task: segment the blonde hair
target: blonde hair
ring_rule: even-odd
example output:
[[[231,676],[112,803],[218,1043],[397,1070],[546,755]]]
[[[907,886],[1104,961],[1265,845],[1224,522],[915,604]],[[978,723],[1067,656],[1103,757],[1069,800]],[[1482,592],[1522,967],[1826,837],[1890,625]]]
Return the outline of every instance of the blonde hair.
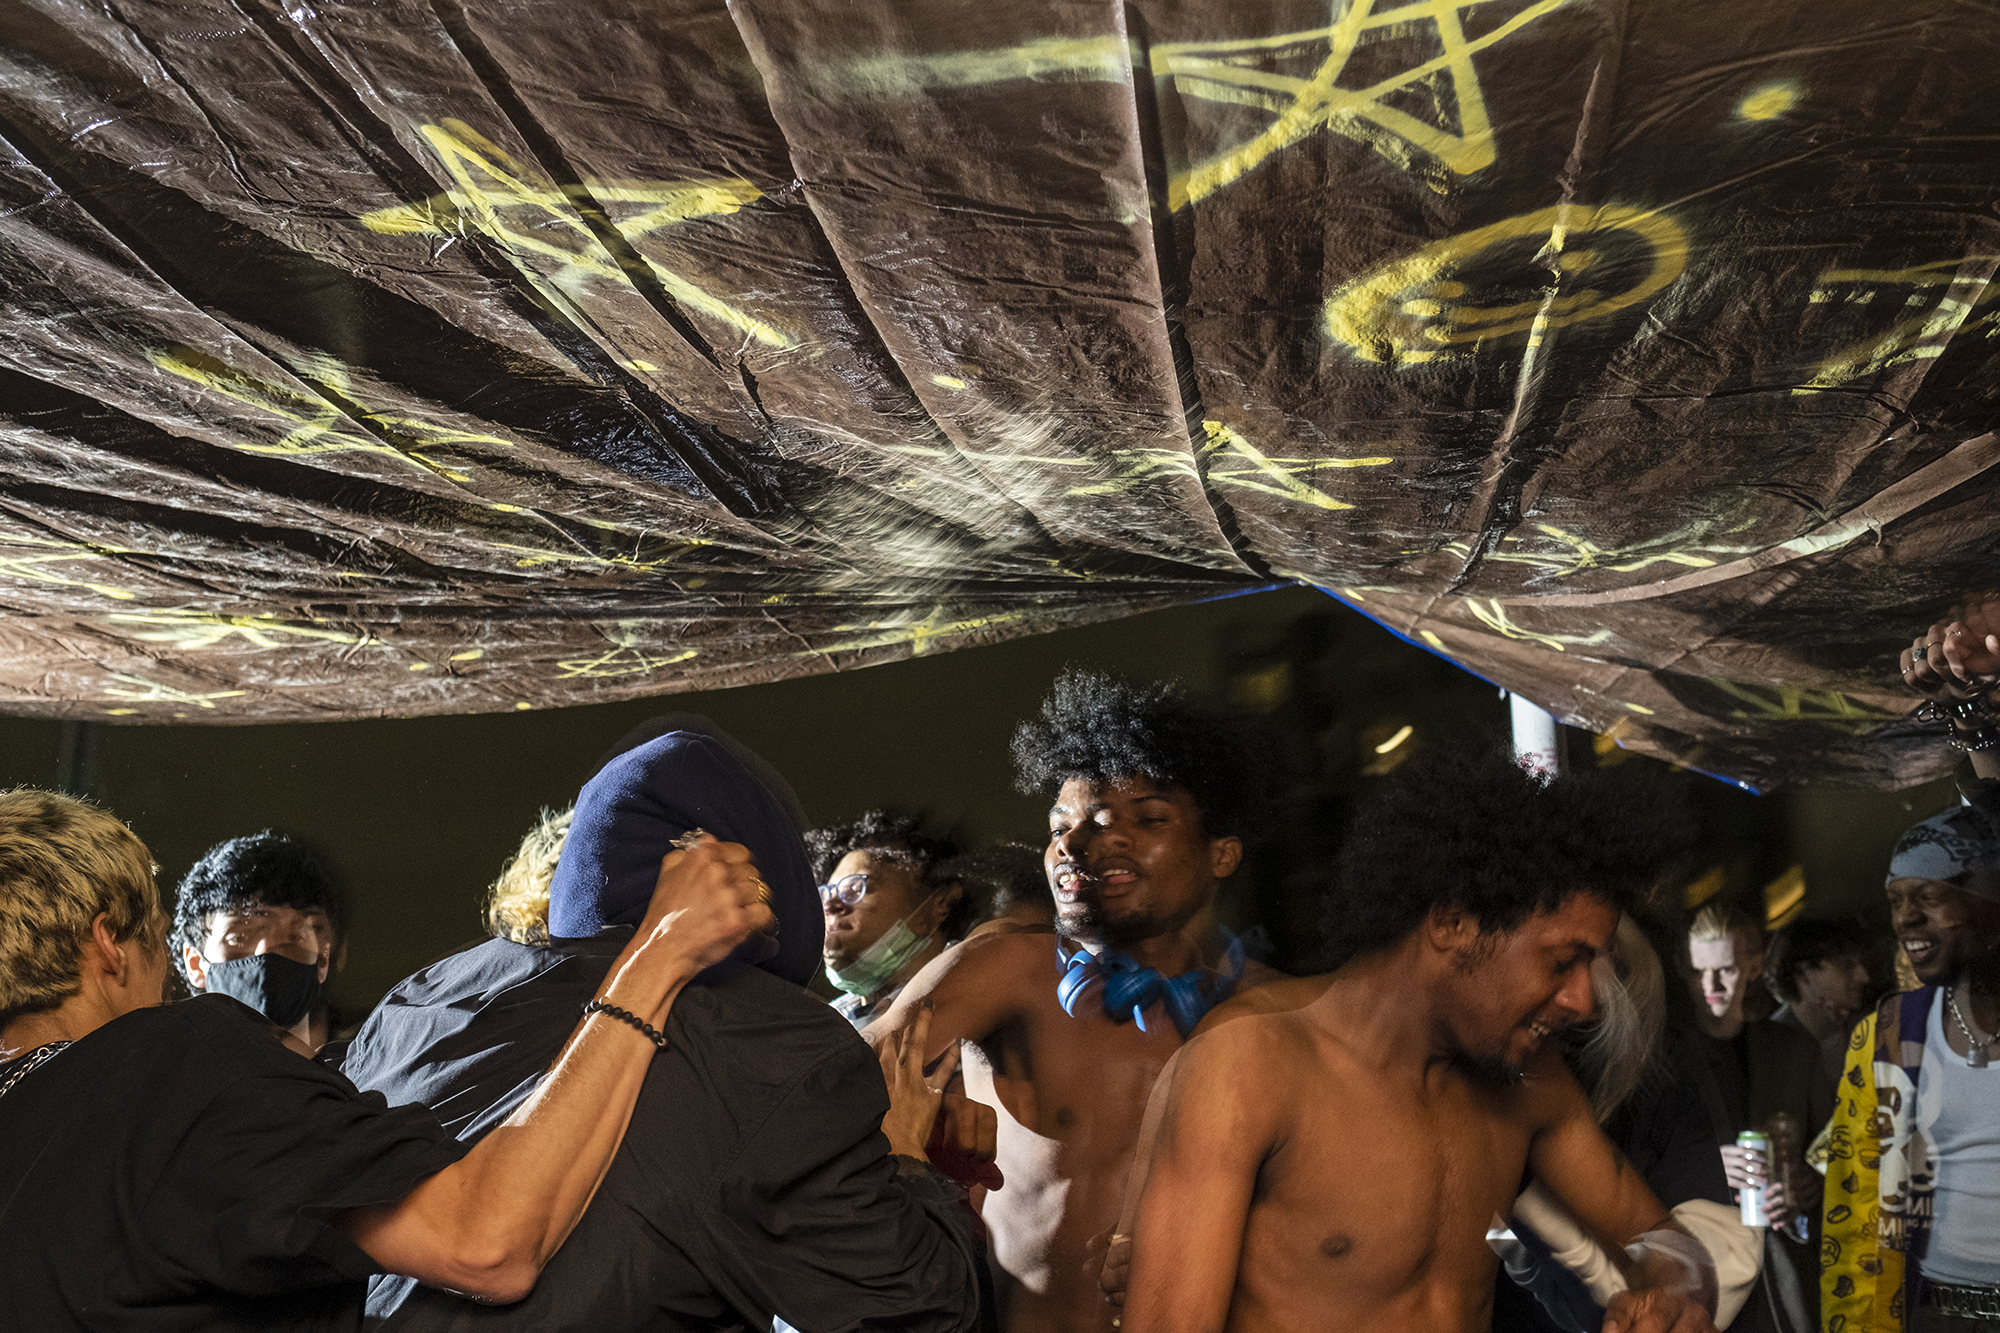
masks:
[[[575,811],[571,806],[555,811],[544,809],[538,822],[526,835],[489,889],[483,918],[490,935],[526,945],[545,945],[549,940],[550,885]]]
[[[19,787],[0,795],[0,1029],[24,1015],[55,1009],[81,989],[83,947],[100,914],[114,939],[122,942],[164,926],[165,917],[149,850],[122,822],[102,808],[59,793]]]
[[[1737,944],[1747,944],[1750,952],[1760,954],[1764,951],[1766,939],[1763,925],[1738,907],[1712,903],[1701,909],[1689,927],[1688,938],[1692,943],[1728,939]]]
[[[1593,962],[1591,972],[1597,1014],[1593,1031],[1580,1054],[1584,1070],[1593,1076],[1592,1109],[1601,1125],[1639,1087],[1657,1050],[1665,1026],[1666,1010],[1664,968],[1642,929],[1627,915],[1622,914],[1609,953]]]

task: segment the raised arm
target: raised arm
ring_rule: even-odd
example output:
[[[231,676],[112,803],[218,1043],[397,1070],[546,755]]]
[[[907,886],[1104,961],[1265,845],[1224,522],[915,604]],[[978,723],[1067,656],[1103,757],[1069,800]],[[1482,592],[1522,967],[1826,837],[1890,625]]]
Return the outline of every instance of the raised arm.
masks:
[[[400,1202],[341,1213],[333,1221],[383,1269],[488,1302],[506,1303],[522,1299],[587,1207],[619,1146],[657,1047],[651,1037],[607,1013],[582,1020],[537,1092],[458,1162],[428,1178]],[[659,1031],[681,988],[702,969],[721,960],[749,934],[775,925],[748,849],[710,839],[664,858],[648,914],[614,964],[596,998],[633,1013]]]
[[[2000,674],[2000,595],[1972,594],[1915,640],[1901,655],[1900,664],[1904,683],[1944,708],[1975,700],[1980,716],[1957,718],[1949,724],[1955,737],[1979,743],[1992,728],[2000,703],[1990,698]],[[2000,778],[2000,749],[1973,749],[1968,753],[1975,775],[1980,778]]]
[[[1227,1323],[1254,1185],[1273,1138],[1271,1103],[1255,1053],[1258,1043],[1242,1037],[1250,1025],[1234,1024],[1185,1045],[1157,1087],[1158,1123],[1150,1161],[1134,1165],[1146,1174],[1133,1229],[1131,1269],[1121,1326],[1129,1333],[1163,1333],[1219,1329]]]
[[[948,948],[910,980],[888,1012],[868,1027],[863,1036],[879,1052],[892,1048],[928,1001],[931,1013],[924,1059],[928,1066],[962,1039],[981,1042],[1020,1015],[1022,988],[1053,969],[1054,943],[1046,934],[1002,934],[972,938]],[[1055,978],[1051,975],[1047,983],[1053,995]]]
[[[1602,1333],[1712,1333],[1716,1294],[1713,1264],[1699,1242],[1678,1223],[1598,1126],[1585,1096],[1556,1056],[1545,1052],[1534,1068],[1541,1123],[1530,1150],[1530,1170],[1615,1260],[1636,1242],[1644,1247],[1625,1273],[1629,1289],[1614,1296],[1607,1310]]]

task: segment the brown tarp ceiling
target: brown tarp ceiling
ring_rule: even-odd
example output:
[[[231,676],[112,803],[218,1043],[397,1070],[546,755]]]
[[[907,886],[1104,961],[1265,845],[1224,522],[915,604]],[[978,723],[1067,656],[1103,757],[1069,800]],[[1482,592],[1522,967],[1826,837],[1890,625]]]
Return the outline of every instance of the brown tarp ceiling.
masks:
[[[218,724],[550,707],[849,668],[1293,580],[1316,584],[1407,636],[1624,744],[1765,786],[1811,778],[1891,786],[1937,773],[1943,747],[1903,722],[1893,652],[1961,590],[1994,584],[2000,266],[2000,11],[1988,3],[1857,0],[1199,0],[889,0],[6,0],[0,7],[0,458],[0,709],[48,717]]]

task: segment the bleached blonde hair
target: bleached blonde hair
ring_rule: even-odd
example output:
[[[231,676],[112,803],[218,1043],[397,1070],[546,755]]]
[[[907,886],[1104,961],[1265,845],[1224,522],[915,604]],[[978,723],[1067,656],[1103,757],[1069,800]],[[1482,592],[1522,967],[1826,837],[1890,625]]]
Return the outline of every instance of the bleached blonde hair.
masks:
[[[1658,1049],[1666,1018],[1665,977],[1662,963],[1641,929],[1629,915],[1621,915],[1609,954],[1593,961],[1591,975],[1597,1013],[1591,1034],[1580,1055],[1585,1073],[1593,1079],[1592,1108],[1601,1124],[1640,1086]]]
[[[1689,927],[1688,935],[1689,941],[1710,941],[1726,939],[1748,944],[1752,952],[1762,953],[1765,943],[1765,932],[1762,924],[1740,909],[1729,905],[1711,903],[1701,909]]]
[[[550,885],[575,811],[573,806],[557,810],[544,809],[536,825],[529,831],[489,889],[483,917],[490,935],[526,945],[547,945],[549,938]]]
[[[81,989],[83,949],[97,917],[103,915],[112,938],[120,942],[151,933],[150,945],[163,950],[165,918],[150,852],[136,835],[107,810],[59,793],[21,787],[0,795],[0,1029],[23,1015],[54,1010]]]

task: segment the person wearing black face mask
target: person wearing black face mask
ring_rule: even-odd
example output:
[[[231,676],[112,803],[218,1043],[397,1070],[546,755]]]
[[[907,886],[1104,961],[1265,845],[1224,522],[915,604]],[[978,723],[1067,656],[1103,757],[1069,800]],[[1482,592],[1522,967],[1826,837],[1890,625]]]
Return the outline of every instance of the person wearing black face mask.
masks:
[[[269,830],[229,840],[208,850],[182,880],[176,901],[172,943],[175,960],[192,991],[228,995],[257,1010],[291,1035],[308,1052],[316,1051],[327,1041],[329,1024],[324,988],[340,964],[344,902],[329,871],[309,847]]]

